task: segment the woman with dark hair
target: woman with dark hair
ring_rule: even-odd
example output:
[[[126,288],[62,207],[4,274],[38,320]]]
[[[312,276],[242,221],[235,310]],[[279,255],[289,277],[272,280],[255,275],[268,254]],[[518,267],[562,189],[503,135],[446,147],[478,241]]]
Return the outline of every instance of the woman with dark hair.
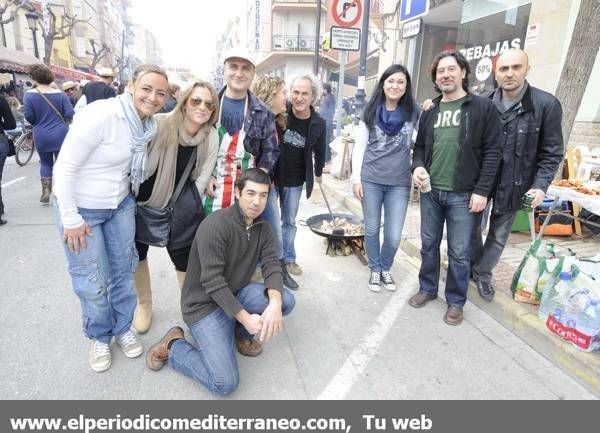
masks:
[[[37,64],[30,67],[29,74],[36,86],[24,94],[23,102],[25,119],[33,126],[33,137],[36,149],[39,155],[41,164],[40,173],[42,188],[42,194],[39,201],[45,205],[49,204],[49,200],[52,189],[53,166],[58,156],[60,149],[69,129],[69,123],[74,115],[73,106],[67,96],[60,90],[51,86],[54,80],[54,74],[49,68],[41,64]]]
[[[191,158],[195,158],[191,172],[177,200],[171,223],[167,251],[175,268],[179,286],[183,286],[192,242],[197,229],[203,218],[203,207],[200,195],[205,189],[216,164],[218,148],[218,133],[214,126],[218,111],[218,96],[212,85],[202,80],[197,80],[185,91],[173,110],[168,113],[155,115],[157,134],[148,147],[147,180],[141,184],[137,198],[138,205],[155,209],[163,209],[168,207],[179,182],[186,170],[187,165]],[[152,316],[152,294],[149,267],[147,257],[149,245],[139,241],[139,231],[135,242],[139,257],[139,265],[135,275],[137,303],[133,324],[138,333],[146,333],[150,327]]]
[[[388,290],[395,290],[396,286],[390,271],[399,245],[410,193],[411,177],[411,143],[419,113],[418,107],[412,96],[410,75],[405,67],[397,63],[387,68],[380,78],[369,102],[366,107],[355,137],[352,162],[352,181],[354,195],[361,200],[365,222],[365,242],[371,274],[369,281],[369,289],[375,292],[380,290],[381,285]],[[381,212],[383,206],[385,222],[383,244],[380,243]]]

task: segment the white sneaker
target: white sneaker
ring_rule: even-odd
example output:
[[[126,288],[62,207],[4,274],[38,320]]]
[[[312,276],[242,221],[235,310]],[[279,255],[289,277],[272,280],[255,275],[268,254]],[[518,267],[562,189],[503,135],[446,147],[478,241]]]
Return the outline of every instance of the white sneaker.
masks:
[[[382,271],[381,273],[381,277],[383,284],[384,288],[390,291],[395,291],[396,289],[396,285],[392,277],[391,272],[387,271]]]
[[[374,292],[379,292],[381,288],[380,287],[381,281],[379,272],[371,272],[371,274],[368,285],[370,290]]]
[[[129,358],[134,358],[140,356],[143,352],[143,348],[142,344],[134,333],[130,330],[121,335],[116,338],[117,342],[122,349],[125,355]]]
[[[110,368],[112,359],[111,358],[110,344],[103,343],[97,340],[93,340],[90,348],[89,355],[89,364],[93,371],[98,372],[102,372],[107,370]]]

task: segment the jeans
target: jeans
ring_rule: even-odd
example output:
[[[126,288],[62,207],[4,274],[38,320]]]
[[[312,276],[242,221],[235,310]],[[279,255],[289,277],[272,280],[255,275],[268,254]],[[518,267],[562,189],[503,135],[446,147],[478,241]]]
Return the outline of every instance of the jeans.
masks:
[[[505,213],[491,213],[490,226],[486,240],[482,247],[478,251],[478,253],[472,255],[472,270],[474,279],[485,282],[491,283],[492,277],[492,271],[498,263],[510,235],[512,227],[517,211]],[[480,213],[476,218],[471,248],[475,246],[481,246],[482,240],[481,225],[479,223],[482,218]]]
[[[277,187],[271,186],[266,207],[262,215],[264,220],[271,225],[275,237],[276,249],[276,254],[279,259],[283,259],[283,251],[282,228],[280,207],[279,200],[279,195]]]
[[[299,205],[302,193],[303,186],[298,186],[296,187],[284,187],[280,198],[281,206],[282,234],[284,259],[286,264],[296,262],[296,255],[294,243],[297,230],[296,223],[296,217],[299,209]]]
[[[134,274],[137,267],[138,257],[134,244],[135,224],[134,214],[136,204],[133,196],[129,195],[114,209],[89,209],[79,208],[79,212],[92,231],[93,236],[86,237],[87,247],[75,255],[65,244],[64,248],[74,291],[79,298],[81,304],[84,334],[89,338],[105,343],[110,343],[112,337],[121,335],[130,329],[136,304],[136,294],[134,288]],[[63,234],[63,228],[58,207],[55,201],[55,214],[61,238]]]
[[[440,270],[440,246],[443,235],[444,222],[447,226],[448,268],[446,281],[445,294],[447,304],[452,306],[461,307],[465,304],[469,280],[470,264],[470,241],[474,218],[474,214],[469,212],[470,193],[453,192],[443,191],[432,188],[431,192],[421,194],[420,198],[421,226],[421,239],[422,243],[421,252],[422,262],[419,274],[420,291],[432,295],[437,295]]]
[[[4,212],[4,205],[2,200],[1,187],[2,176],[5,163],[9,150],[7,137],[3,134],[0,134],[0,216],[2,216]]]
[[[169,350],[169,366],[175,370],[193,379],[204,386],[211,392],[223,396],[232,393],[237,387],[239,383],[239,371],[235,351],[234,335],[236,331],[236,324],[239,325],[235,318],[229,318],[222,308],[218,308],[207,316],[194,323],[190,327],[191,334],[196,343],[192,345],[184,339],[175,340]],[[263,283],[251,283],[244,287],[235,296],[249,314],[262,314],[269,302]],[[283,315],[287,315],[293,310],[295,303],[295,298],[289,290],[283,288],[282,309]],[[237,332],[240,337],[246,339],[252,338],[241,324]]]
[[[49,152],[41,152],[37,151],[40,158],[40,177],[52,177],[53,173],[53,166],[55,162],[58,157],[59,151]]]
[[[410,187],[402,186],[386,185],[364,181],[362,183],[364,196],[362,202],[362,206],[365,223],[365,244],[368,256],[369,267],[372,272],[390,271],[400,242],[409,199]],[[380,244],[381,211],[383,206],[385,222],[384,226],[383,245]]]

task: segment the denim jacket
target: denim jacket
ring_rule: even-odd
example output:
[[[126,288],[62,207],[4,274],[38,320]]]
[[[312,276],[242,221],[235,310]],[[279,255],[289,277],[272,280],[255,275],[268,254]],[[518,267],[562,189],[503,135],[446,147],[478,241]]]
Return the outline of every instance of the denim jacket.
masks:
[[[248,90],[248,110],[244,125],[245,138],[244,141],[244,148],[254,156],[256,161],[256,167],[266,169],[271,173],[279,157],[280,152],[273,112],[251,92]],[[221,99],[226,87],[219,92],[219,99]]]

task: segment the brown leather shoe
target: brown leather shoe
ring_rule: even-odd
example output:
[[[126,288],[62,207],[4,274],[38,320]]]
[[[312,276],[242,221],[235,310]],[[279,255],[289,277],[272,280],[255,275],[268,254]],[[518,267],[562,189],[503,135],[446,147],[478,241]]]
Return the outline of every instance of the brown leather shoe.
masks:
[[[444,316],[444,322],[450,325],[456,326],[461,324],[463,320],[463,308],[449,305],[446,312]]]
[[[236,336],[235,338],[235,342],[238,352],[242,355],[250,357],[255,357],[261,354],[263,349],[261,343],[255,340],[246,340]]]
[[[183,328],[176,326],[168,330],[164,337],[158,342],[149,348],[146,357],[146,364],[149,369],[156,371],[160,370],[164,366],[168,359],[168,350],[171,342],[177,339],[183,339],[184,335]]]
[[[415,308],[420,308],[424,306],[429,302],[437,298],[437,295],[433,295],[429,294],[419,291],[419,292],[411,297],[408,302],[410,306],[411,306]]]

